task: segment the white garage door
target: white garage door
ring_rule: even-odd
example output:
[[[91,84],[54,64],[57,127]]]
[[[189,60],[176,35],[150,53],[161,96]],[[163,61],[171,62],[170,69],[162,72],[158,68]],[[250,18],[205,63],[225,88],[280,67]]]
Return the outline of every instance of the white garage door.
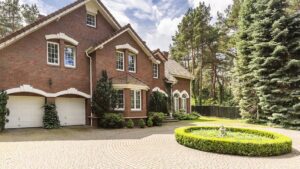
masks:
[[[85,125],[85,99],[81,98],[64,98],[60,97],[62,98],[56,98],[55,102],[57,107],[57,111],[59,116],[61,126],[80,125]]]
[[[43,120],[44,110],[43,108],[45,101],[44,97],[28,96],[9,96],[8,104],[7,107],[8,107],[10,111],[10,115],[8,117],[9,121],[6,125],[6,128],[18,128],[37,127],[42,127],[43,125]]]

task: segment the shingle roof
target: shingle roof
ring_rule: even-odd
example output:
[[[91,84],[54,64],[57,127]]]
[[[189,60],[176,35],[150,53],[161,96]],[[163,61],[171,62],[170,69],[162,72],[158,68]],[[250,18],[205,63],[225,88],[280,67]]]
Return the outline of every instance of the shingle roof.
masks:
[[[166,62],[165,63],[165,75],[168,80],[168,81],[173,82],[177,82],[176,77],[189,79],[193,79],[195,77],[192,74],[177,62],[174,60],[170,59]]]
[[[26,26],[12,33],[7,35],[0,39],[0,44],[5,42],[11,39],[20,34],[25,32],[34,27],[42,23],[55,16],[60,14],[69,9],[85,1],[86,0],[78,0],[66,6],[46,16],[42,17],[41,17],[33,23]],[[97,0],[97,1],[118,26],[119,27],[121,27],[119,23],[117,21],[109,11],[100,0]]]

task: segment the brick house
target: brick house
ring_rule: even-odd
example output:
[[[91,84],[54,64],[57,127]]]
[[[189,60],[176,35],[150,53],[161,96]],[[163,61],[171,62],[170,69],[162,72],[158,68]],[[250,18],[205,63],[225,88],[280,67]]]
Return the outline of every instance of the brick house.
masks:
[[[121,26],[105,7],[100,0],[79,0],[71,4],[5,37],[0,40],[0,88],[6,91],[9,95],[8,106],[10,110],[9,122],[6,128],[41,127],[42,123],[43,110],[42,106],[46,103],[55,103],[62,126],[75,125],[91,125],[93,115],[90,107],[93,90],[103,70],[107,70],[108,76],[112,79],[114,88],[118,90],[118,105],[116,110],[124,114],[124,118],[147,118],[148,103],[151,92],[158,91],[174,98],[172,103],[173,111],[184,109],[188,114],[190,110],[190,82],[193,77],[178,63],[169,59],[167,53],[157,50],[152,52],[130,25]],[[166,86],[171,86],[170,93]]]

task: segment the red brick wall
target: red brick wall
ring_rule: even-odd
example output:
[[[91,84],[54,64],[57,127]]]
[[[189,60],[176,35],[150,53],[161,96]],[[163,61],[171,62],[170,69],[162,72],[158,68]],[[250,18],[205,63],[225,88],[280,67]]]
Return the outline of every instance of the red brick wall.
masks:
[[[75,88],[81,91],[89,94],[89,61],[85,54],[86,49],[105,37],[115,31],[113,29],[100,13],[97,14],[97,28],[88,27],[86,24],[86,11],[85,6],[83,6],[53,22],[18,41],[10,46],[0,50],[0,89],[6,89],[18,87],[24,84],[28,84],[34,87],[50,93],[54,93],[71,88]],[[61,53],[60,58],[60,66],[53,66],[47,65],[47,49],[45,35],[52,34],[56,34],[62,32],[80,42],[76,49],[76,69],[64,68],[63,47],[64,42],[61,39],[61,44],[60,49]],[[52,82],[51,87],[49,83],[50,78]]]
[[[189,113],[191,112],[190,107],[191,109],[190,105],[191,94],[190,91],[190,83],[191,81],[187,79],[179,78],[176,77],[176,78],[178,81],[178,83],[173,86],[172,91],[175,92],[173,91],[178,90],[180,93],[185,90],[189,95],[190,97],[188,100],[187,98],[187,112]],[[181,109],[181,99],[179,99],[180,107]]]

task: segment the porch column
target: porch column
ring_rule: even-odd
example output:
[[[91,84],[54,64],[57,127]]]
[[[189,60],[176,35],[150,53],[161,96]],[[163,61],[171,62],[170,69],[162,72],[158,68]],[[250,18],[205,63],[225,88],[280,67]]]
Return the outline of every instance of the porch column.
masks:
[[[128,117],[130,112],[131,107],[130,94],[130,89],[124,89],[125,100],[125,104],[124,117]]]

